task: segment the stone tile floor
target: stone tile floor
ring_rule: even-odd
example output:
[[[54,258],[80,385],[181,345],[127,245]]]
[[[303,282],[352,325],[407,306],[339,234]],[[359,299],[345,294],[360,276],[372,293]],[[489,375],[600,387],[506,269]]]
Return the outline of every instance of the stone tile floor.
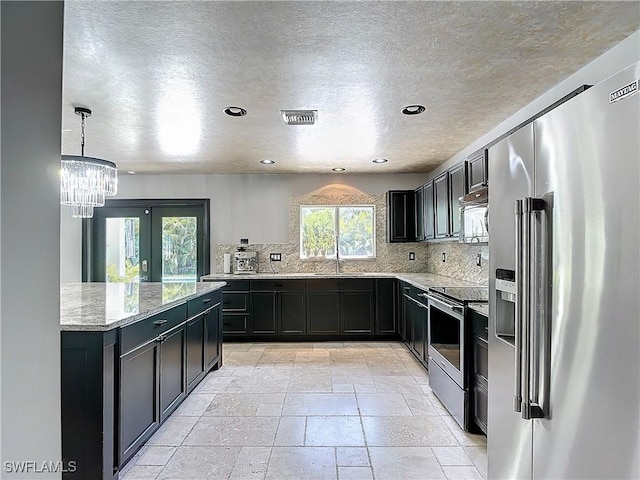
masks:
[[[224,367],[210,373],[125,468],[121,477],[125,480],[148,479],[178,480],[223,479],[323,480],[372,479],[378,480],[479,479],[486,478],[487,461],[485,436],[463,432],[430,390],[427,373],[401,342],[335,342],[329,343],[260,343],[224,344]]]

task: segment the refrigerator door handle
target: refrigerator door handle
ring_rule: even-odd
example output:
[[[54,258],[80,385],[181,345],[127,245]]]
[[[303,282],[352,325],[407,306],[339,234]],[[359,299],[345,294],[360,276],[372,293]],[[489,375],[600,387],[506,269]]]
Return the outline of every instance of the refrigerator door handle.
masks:
[[[531,315],[530,280],[531,258],[531,211],[532,197],[524,197],[522,201],[523,213],[522,245],[521,286],[522,300],[520,301],[521,309],[521,343],[522,359],[521,374],[522,396],[522,418],[527,420],[531,418],[530,413],[530,360],[531,352],[530,335]]]
[[[523,346],[523,373],[522,392],[523,390],[522,419],[542,418],[542,410],[539,405],[533,402],[532,398],[537,400],[539,393],[538,370],[540,363],[540,342],[534,342],[533,329],[533,319],[538,317],[537,302],[532,302],[532,291],[537,292],[537,283],[530,281],[538,276],[532,274],[533,270],[532,258],[535,258],[537,266],[537,254],[531,253],[539,251],[532,240],[532,224],[535,213],[545,210],[545,202],[541,199],[529,197],[524,197],[523,202],[524,219],[523,224],[523,280],[523,332],[522,338]],[[540,329],[536,329],[537,334]]]
[[[522,412],[522,344],[521,340],[522,330],[522,259],[523,217],[522,200],[516,200],[515,205],[515,278],[516,290],[514,312],[514,330],[515,352],[514,385],[514,400],[513,407],[515,412]]]

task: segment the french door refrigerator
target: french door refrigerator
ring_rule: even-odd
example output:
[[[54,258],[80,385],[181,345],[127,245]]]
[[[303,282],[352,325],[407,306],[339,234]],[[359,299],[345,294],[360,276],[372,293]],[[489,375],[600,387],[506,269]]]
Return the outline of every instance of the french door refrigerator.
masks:
[[[640,479],[640,247],[639,220],[640,200],[640,96],[638,92],[639,62],[552,110],[489,149],[490,304],[488,446],[488,474],[490,479]]]

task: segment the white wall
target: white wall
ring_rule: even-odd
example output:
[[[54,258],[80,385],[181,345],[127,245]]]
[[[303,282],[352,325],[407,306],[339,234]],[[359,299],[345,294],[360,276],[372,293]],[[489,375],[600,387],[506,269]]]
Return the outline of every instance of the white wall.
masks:
[[[250,243],[287,243],[289,239],[289,197],[310,193],[324,186],[332,184],[346,184],[369,194],[381,194],[390,189],[413,189],[426,181],[426,174],[396,174],[392,175],[362,174],[335,175],[331,174],[302,174],[280,175],[275,174],[249,175],[129,175],[125,174],[120,175],[117,199],[147,198],[211,198],[211,259],[215,258],[215,245],[219,243],[239,243],[239,238],[249,238]],[[77,244],[77,239],[81,237],[81,221],[70,217],[70,212],[63,211],[62,215],[68,218],[63,220],[62,231],[63,244],[61,254],[62,282],[80,281],[81,269],[81,244]]]
[[[60,473],[7,473],[7,461],[34,461],[41,468],[44,461],[56,462],[61,459],[60,366],[59,291],[60,222],[59,199],[59,178],[61,143],[63,2],[1,2],[1,162],[0,215],[1,225],[0,338],[1,460],[2,478],[44,479],[60,477]]]
[[[573,91],[583,85],[594,85],[611,76],[619,71],[640,60],[640,31],[637,31],[626,39],[609,50],[552,88],[532,102],[511,116],[455,155],[444,164],[430,173],[428,178],[433,178],[502,135]],[[522,68],[527,68],[525,61]]]

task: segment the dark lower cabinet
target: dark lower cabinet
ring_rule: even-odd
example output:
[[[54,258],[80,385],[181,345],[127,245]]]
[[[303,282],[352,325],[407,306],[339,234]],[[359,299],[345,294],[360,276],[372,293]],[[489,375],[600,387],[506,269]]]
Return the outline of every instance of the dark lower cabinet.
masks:
[[[204,357],[204,315],[200,315],[186,323],[186,337],[187,341],[186,354],[186,363],[187,391],[191,391],[204,375],[205,370]]]
[[[425,368],[428,368],[428,309],[421,296],[424,292],[416,287],[405,285],[403,287],[403,301],[402,321],[404,324],[404,330],[403,341],[418,360],[422,363]]]
[[[65,331],[61,332],[61,379],[62,457],[66,466],[75,461],[76,469],[63,472],[63,479],[81,480],[90,479],[114,480],[119,471],[186,397],[209,369],[220,367],[222,360],[221,291],[213,291],[153,316],[138,321],[130,325],[103,332]]]
[[[373,292],[340,292],[341,328],[341,333],[346,334],[373,334],[374,330],[374,311]]]
[[[487,435],[488,403],[488,325],[488,321],[487,317],[473,310],[471,316],[472,328],[472,353],[471,357],[472,361],[471,390],[472,394],[471,409],[471,417],[479,429]]]
[[[160,423],[160,417],[158,409],[159,379],[158,361],[159,357],[160,342],[155,341],[123,355],[120,359],[120,403],[119,416],[120,440],[119,463],[124,465],[153,433]]]
[[[375,296],[376,302],[375,329],[375,333],[379,335],[392,335],[398,333],[396,318],[397,305],[397,293],[398,283],[395,279],[389,278],[381,278],[376,280],[376,292]]]
[[[161,421],[165,419],[176,408],[186,395],[186,388],[184,380],[184,364],[183,360],[185,353],[186,340],[185,335],[186,331],[184,325],[166,334],[160,345],[159,353],[160,355],[160,409]]]
[[[210,308],[205,313],[205,362],[206,370],[208,371],[215,366],[222,366],[222,312],[221,305],[217,304]]]
[[[118,340],[118,330],[104,332],[61,332],[61,397],[62,459],[65,466],[75,461],[76,471],[63,473],[64,479],[112,479],[116,470],[119,443],[116,437],[116,405],[119,401],[116,379],[119,375]]]
[[[302,335],[306,334],[305,303],[305,294],[303,290],[298,292],[280,292],[278,295],[278,312],[279,322],[278,333],[282,335]]]
[[[250,324],[251,326],[250,333],[254,335],[275,334],[277,327],[276,325],[277,321],[276,300],[277,292],[250,292],[251,304],[251,312],[252,312]]]
[[[313,291],[307,293],[307,333],[310,335],[336,335],[340,334],[340,296],[339,292],[317,292]]]

